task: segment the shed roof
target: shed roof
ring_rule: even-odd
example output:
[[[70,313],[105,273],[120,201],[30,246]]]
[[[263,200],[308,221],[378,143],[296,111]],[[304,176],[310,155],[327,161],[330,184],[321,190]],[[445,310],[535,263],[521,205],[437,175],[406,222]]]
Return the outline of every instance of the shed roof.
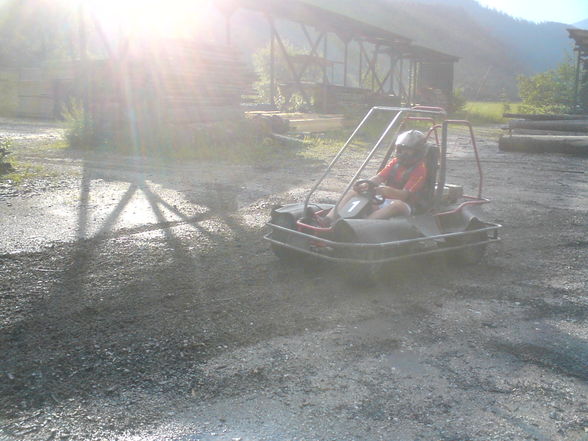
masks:
[[[396,44],[392,45],[380,51],[398,56],[405,59],[411,59],[426,62],[456,62],[461,58],[441,52],[411,43],[402,45]]]
[[[391,48],[397,48],[401,47],[406,57],[423,61],[437,61],[456,62],[459,58],[417,45],[413,45],[410,39],[395,33],[336,12],[319,7],[302,0],[222,0],[224,7],[229,9],[244,8],[270,14],[277,17],[310,25],[322,30],[335,33],[345,41],[356,39]]]
[[[576,48],[585,54],[588,54],[588,30],[573,28],[575,29],[568,29],[569,37],[575,40]]]

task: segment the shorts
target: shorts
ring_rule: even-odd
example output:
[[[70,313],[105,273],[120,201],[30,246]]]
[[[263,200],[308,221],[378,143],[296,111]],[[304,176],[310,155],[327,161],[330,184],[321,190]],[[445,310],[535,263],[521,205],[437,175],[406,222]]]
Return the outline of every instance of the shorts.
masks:
[[[378,208],[381,208],[385,207],[389,205],[393,202],[397,200],[394,199],[386,199],[380,204],[375,206]],[[412,207],[408,204],[406,202],[400,201],[398,202],[403,202],[406,206],[408,210],[407,216],[410,216],[412,213]]]

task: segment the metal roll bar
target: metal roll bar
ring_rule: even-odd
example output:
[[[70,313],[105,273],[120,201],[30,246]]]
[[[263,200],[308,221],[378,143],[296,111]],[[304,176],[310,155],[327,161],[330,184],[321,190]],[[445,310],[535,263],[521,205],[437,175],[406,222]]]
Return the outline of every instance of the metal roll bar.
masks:
[[[446,112],[440,108],[422,108],[418,107],[414,108],[376,106],[371,109],[362,120],[328,166],[323,174],[312,187],[307,196],[304,202],[304,213],[306,214],[311,197],[319,186],[329,174],[333,167],[356,136],[359,131],[368,121],[376,111],[392,112],[396,113],[358,170],[354,175],[339,198],[334,207],[337,207],[345,195],[352,187],[354,182],[363,171],[376,152],[390,132],[397,124],[401,117],[406,114],[414,114],[437,115],[445,116]]]

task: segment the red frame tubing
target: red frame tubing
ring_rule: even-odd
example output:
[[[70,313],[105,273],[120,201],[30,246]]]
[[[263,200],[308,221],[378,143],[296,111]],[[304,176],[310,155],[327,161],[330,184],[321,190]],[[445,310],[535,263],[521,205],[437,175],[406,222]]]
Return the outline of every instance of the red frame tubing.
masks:
[[[470,136],[475,155],[477,165],[479,173],[479,180],[478,199],[482,199],[483,179],[483,171],[482,171],[480,159],[474,133],[472,124],[466,120],[446,120],[445,123],[448,127],[449,124],[460,125],[464,125],[468,127],[470,132]]]

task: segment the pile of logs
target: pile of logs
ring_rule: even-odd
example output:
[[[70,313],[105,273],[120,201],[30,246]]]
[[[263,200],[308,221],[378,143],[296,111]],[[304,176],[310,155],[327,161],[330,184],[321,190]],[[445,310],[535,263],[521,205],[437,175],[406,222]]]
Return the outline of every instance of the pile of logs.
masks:
[[[565,115],[543,114],[539,115],[505,114],[506,118],[513,118],[504,129],[508,130],[508,134],[500,137],[499,142],[499,149],[505,151],[513,151],[543,153],[545,152],[564,153],[580,155],[588,155],[588,115]]]
[[[131,123],[136,125],[139,131],[143,128],[169,123],[183,125],[228,120],[243,115],[240,107],[242,95],[250,92],[255,75],[241,59],[237,49],[227,46],[174,40],[145,50],[132,52],[126,59],[94,62],[91,71],[90,103],[94,119],[101,124],[115,127]]]

